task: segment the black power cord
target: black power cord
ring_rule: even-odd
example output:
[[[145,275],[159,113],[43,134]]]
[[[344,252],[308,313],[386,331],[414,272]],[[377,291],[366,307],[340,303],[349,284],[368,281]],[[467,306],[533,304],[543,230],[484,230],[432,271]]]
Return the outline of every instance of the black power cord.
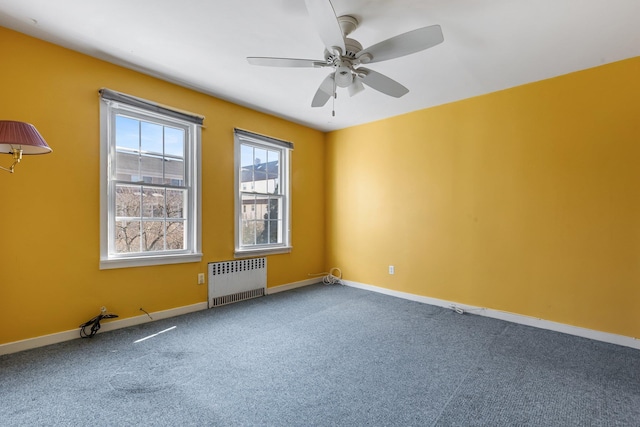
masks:
[[[83,338],[92,338],[97,332],[101,328],[100,322],[102,319],[117,318],[119,315],[113,314],[100,313],[99,315],[80,325],[80,336]],[[91,327],[89,334],[86,329],[90,326]]]

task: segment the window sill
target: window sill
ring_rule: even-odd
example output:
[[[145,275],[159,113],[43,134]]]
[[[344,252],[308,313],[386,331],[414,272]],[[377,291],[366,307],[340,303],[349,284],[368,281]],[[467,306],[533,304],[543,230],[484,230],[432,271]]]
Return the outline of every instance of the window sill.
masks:
[[[105,259],[100,259],[100,270],[148,266],[161,265],[184,263],[200,262],[202,259],[202,254],[169,255],[136,257]]]
[[[234,258],[247,258],[261,256],[269,255],[290,253],[292,251],[292,247],[288,246],[287,247],[269,248],[250,249],[240,250],[236,250],[234,254]]]

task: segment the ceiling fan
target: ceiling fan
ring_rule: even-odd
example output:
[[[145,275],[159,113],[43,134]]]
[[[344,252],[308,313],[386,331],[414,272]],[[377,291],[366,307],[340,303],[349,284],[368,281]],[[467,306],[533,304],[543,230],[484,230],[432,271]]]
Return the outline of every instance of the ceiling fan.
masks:
[[[359,26],[357,19],[349,15],[337,17],[330,0],[305,0],[308,12],[325,46],[324,60],[317,60],[267,57],[247,57],[248,62],[253,65],[283,67],[309,67],[313,68],[330,67],[334,70],[322,81],[312,101],[311,107],[323,107],[329,99],[336,96],[336,87],[347,88],[351,97],[365,89],[363,84],[390,96],[398,98],[410,92],[405,86],[386,76],[361,65],[389,60],[421,51],[442,43],[444,40],[440,25],[434,25],[420,28],[395,36],[364,49],[358,41],[346,37]]]

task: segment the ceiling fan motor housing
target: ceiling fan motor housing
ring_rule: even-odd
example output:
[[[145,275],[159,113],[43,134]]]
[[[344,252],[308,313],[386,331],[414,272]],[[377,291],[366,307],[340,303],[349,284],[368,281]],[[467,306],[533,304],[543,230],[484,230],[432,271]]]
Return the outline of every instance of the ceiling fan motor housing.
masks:
[[[347,58],[354,59],[356,58],[356,54],[362,50],[363,48],[361,44],[357,41],[353,39],[349,38],[345,38],[345,43],[346,51],[342,56]]]
[[[353,81],[354,62],[356,59],[356,54],[362,50],[362,45],[354,39],[346,38],[345,43],[346,51],[340,56],[334,55],[325,50],[325,57],[328,65],[332,65],[336,68],[335,73],[335,82],[338,87],[347,87],[351,85]]]
[[[329,65],[339,65],[339,61],[343,58],[354,60],[356,59],[356,55],[363,49],[362,45],[357,41],[353,39],[347,38],[345,40],[345,45],[346,51],[339,56],[329,51],[325,50],[325,59]]]

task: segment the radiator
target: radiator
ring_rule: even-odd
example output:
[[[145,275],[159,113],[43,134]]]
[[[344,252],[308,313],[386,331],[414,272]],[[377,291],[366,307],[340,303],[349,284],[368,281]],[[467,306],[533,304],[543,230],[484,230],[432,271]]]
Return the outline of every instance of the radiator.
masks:
[[[266,258],[254,258],[248,259],[208,263],[208,302],[209,308],[211,308],[265,295],[266,285]]]

